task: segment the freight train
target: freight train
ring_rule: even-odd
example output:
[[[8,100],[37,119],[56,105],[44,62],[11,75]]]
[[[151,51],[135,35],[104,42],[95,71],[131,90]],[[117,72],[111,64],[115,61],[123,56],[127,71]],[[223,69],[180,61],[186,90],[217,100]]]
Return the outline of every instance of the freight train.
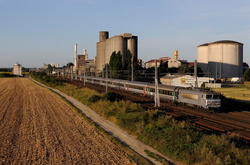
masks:
[[[178,86],[174,86],[158,84],[158,90],[159,96],[161,100],[169,100],[175,103],[179,104],[188,105],[192,105],[199,108],[210,109],[219,109],[221,105],[220,94],[217,93],[209,90],[192,88],[186,88]],[[109,78],[109,79],[97,77],[91,77],[75,76],[75,80],[80,80],[89,83],[102,86],[108,86],[108,87],[133,93],[145,95],[143,96],[154,96],[155,94],[155,84],[153,83],[142,82],[117,79],[113,79]]]

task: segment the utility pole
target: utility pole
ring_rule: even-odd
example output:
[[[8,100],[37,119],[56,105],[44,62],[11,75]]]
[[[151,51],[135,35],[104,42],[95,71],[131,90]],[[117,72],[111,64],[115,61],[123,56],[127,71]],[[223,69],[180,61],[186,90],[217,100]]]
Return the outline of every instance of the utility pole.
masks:
[[[219,60],[220,64],[220,79],[222,79],[222,62],[220,61]]]
[[[197,73],[197,60],[195,60],[194,63],[194,69],[195,83],[195,88],[198,88]]]
[[[75,44],[74,47],[74,63],[73,72],[76,73],[77,67],[77,44]]]
[[[83,77],[84,81],[83,79],[84,83],[84,87],[86,84],[86,69],[84,72],[84,79]]]
[[[133,55],[132,53],[131,62],[131,81],[134,81],[134,63],[133,65],[134,61],[133,59]]]
[[[105,76],[104,70],[105,72],[104,66],[102,67],[103,69],[102,74],[102,78],[106,77]],[[106,69],[106,65],[105,63],[105,67]]]
[[[106,92],[108,92],[108,86],[107,82],[108,78],[108,64],[106,64]]]
[[[158,83],[158,75],[157,62],[157,58],[155,61],[155,107],[160,107],[160,100],[159,96]]]
[[[69,67],[71,68],[71,81],[73,81],[73,66]]]

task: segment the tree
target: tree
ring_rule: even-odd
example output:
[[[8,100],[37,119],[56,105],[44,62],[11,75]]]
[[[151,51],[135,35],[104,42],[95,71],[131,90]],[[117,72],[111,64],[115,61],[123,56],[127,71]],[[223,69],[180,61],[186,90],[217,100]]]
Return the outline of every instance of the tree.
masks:
[[[194,73],[194,66],[189,66],[186,64],[181,65],[178,69],[178,73],[181,74],[188,74],[193,75]],[[197,76],[203,76],[204,75],[202,70],[197,64]]]
[[[204,75],[203,70],[199,67],[201,66],[197,65],[197,76],[199,77],[203,77]],[[192,66],[190,67],[189,68],[190,73],[194,73],[194,66]]]
[[[250,81],[250,69],[248,69],[244,72],[243,76],[243,80],[246,81]]]
[[[51,75],[52,71],[52,67],[49,63],[48,66],[48,68],[46,70],[47,74],[50,75]]]
[[[131,70],[131,65],[132,61],[131,58],[132,60],[132,55],[130,51],[131,50],[127,50],[125,63],[123,69],[128,71],[129,74]]]
[[[139,69],[138,62],[137,63],[137,58],[134,56],[132,54],[130,50],[127,50],[125,63],[123,67],[124,68],[122,69],[127,71],[127,74],[128,80],[131,74],[132,68],[132,61],[133,63],[133,67],[134,77],[135,79],[135,70]]]
[[[120,51],[117,53],[116,52],[115,50],[110,57],[109,68],[111,72],[111,77],[114,78],[120,78],[121,76],[121,72],[120,72],[122,68],[122,57]]]
[[[163,62],[161,59],[159,69],[159,73],[167,73],[168,71],[168,61]]]
[[[178,72],[179,74],[190,73],[190,69],[186,64],[182,64],[178,69]]]

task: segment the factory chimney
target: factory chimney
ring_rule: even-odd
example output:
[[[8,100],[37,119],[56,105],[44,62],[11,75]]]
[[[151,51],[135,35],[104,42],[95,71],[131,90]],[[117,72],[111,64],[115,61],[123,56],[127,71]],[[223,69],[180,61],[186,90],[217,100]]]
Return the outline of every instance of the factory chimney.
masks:
[[[88,54],[86,49],[83,49],[83,55],[85,55],[85,60],[88,60]]]
[[[77,44],[75,44],[74,47],[74,71],[76,71],[77,65]]]

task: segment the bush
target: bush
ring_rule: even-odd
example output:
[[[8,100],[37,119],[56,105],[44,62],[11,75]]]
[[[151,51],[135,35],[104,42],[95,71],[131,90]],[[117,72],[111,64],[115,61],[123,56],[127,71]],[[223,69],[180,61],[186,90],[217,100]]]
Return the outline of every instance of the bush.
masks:
[[[123,99],[124,98],[120,95],[114,92],[108,92],[104,94],[103,98],[104,100],[108,100],[112,102],[119,101]]]
[[[43,83],[47,83],[45,84],[53,87],[57,86],[64,85],[63,82],[63,81],[56,77],[52,77],[46,76],[48,75],[44,72],[31,72],[30,75],[35,79]]]
[[[15,76],[7,73],[2,73],[1,72],[0,77],[13,77]]]
[[[88,100],[90,102],[94,103],[100,100],[101,98],[101,97],[97,95],[95,95],[91,96]]]
[[[246,81],[250,81],[250,69],[248,69],[244,72],[243,76],[243,80]]]

